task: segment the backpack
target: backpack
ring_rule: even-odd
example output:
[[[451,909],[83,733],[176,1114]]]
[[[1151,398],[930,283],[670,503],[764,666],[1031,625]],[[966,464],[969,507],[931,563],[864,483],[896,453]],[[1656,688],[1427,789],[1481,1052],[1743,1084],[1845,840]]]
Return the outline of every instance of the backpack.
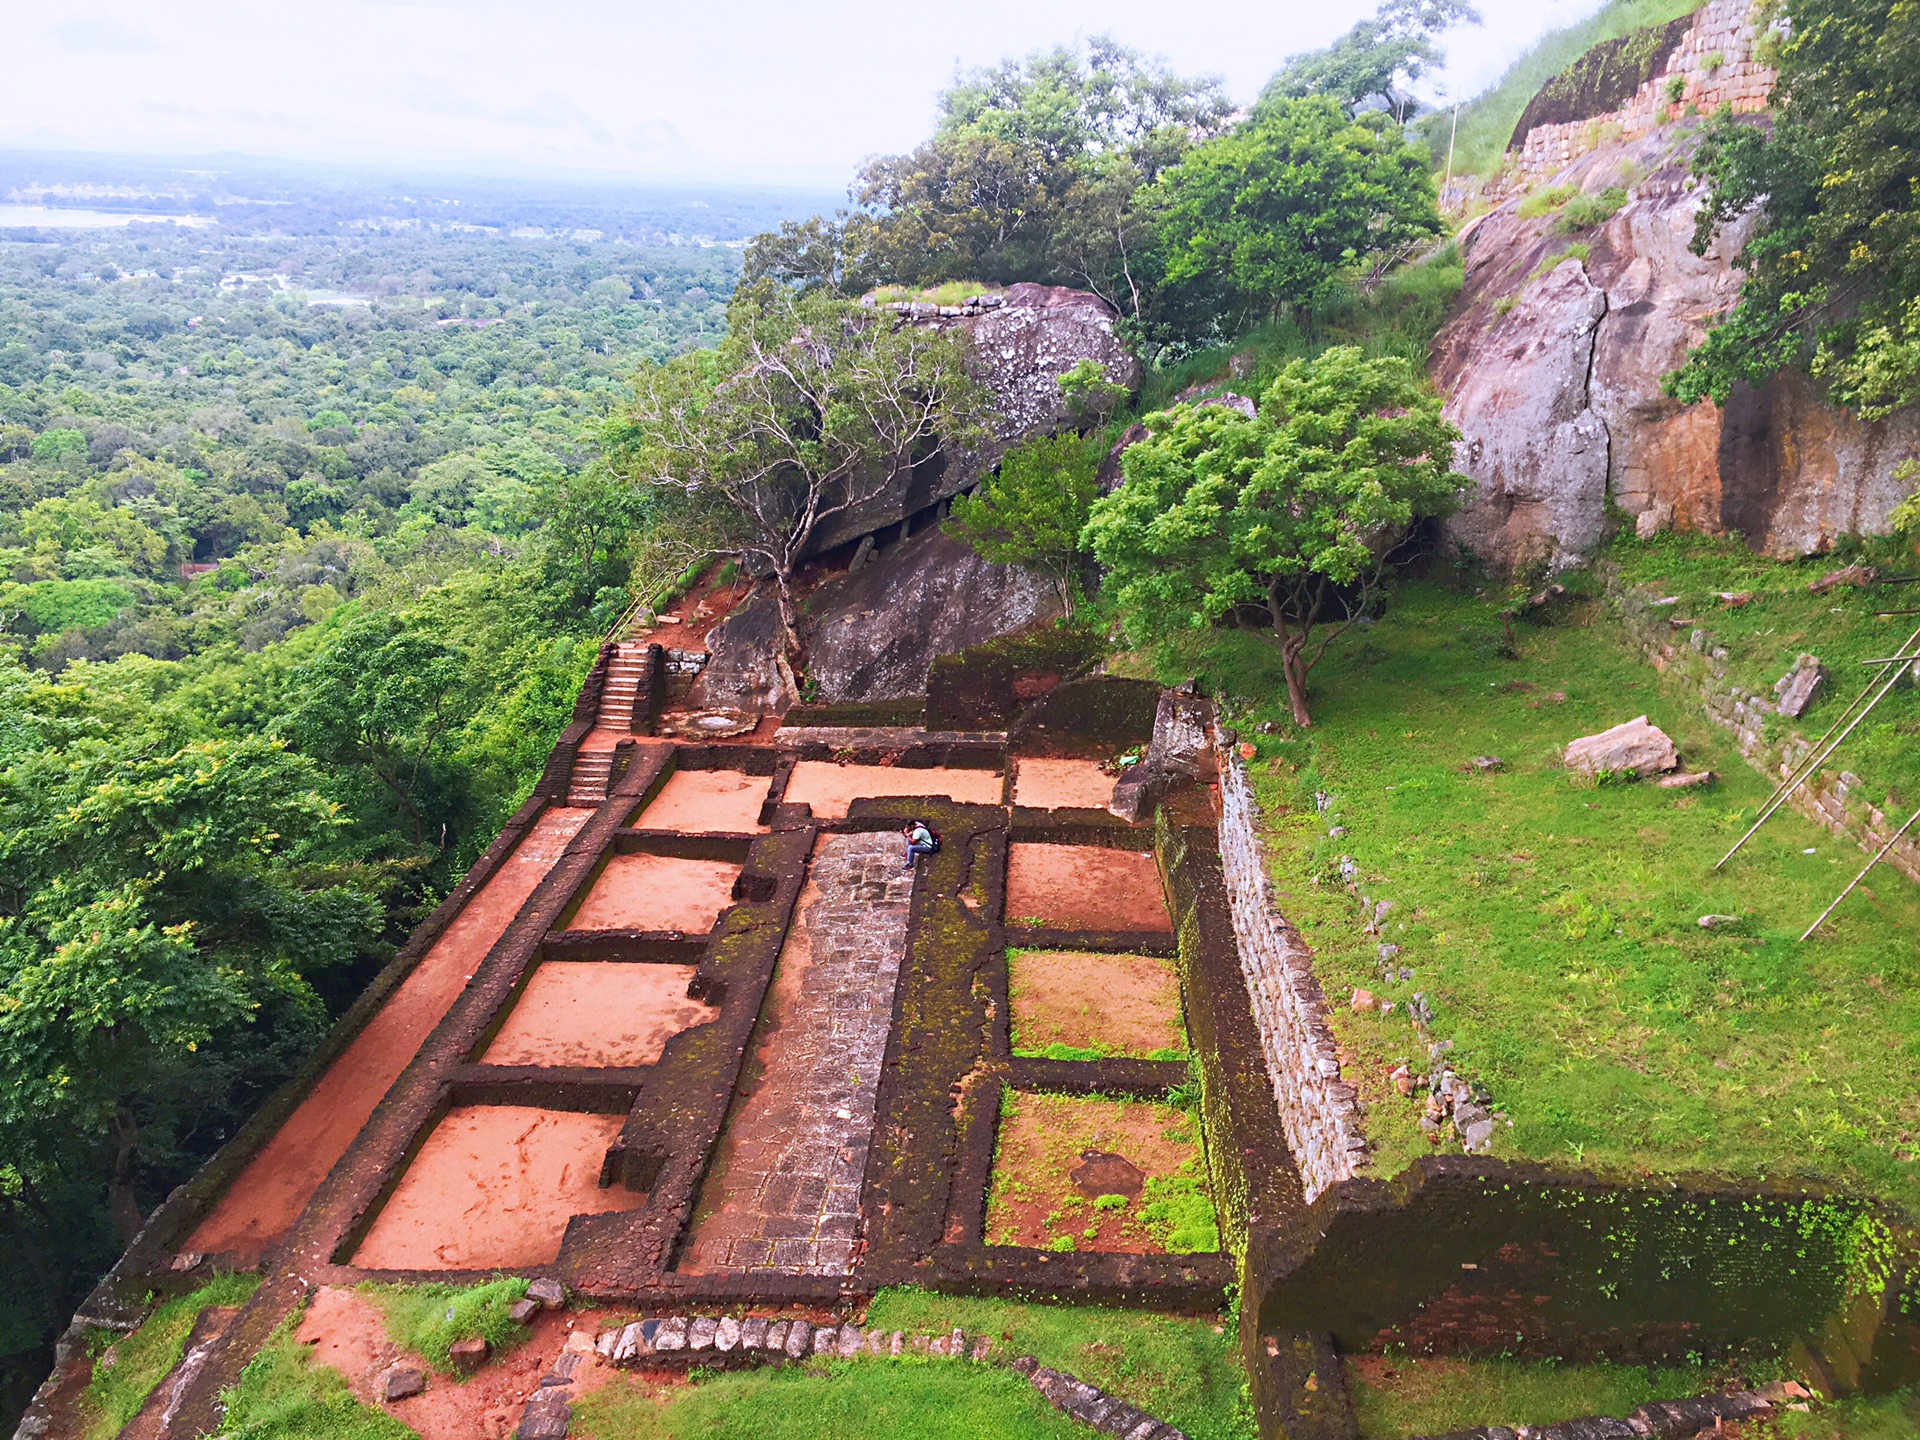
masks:
[[[942,838],[939,832],[930,826],[926,827],[931,838],[932,845],[935,853],[942,847]]]

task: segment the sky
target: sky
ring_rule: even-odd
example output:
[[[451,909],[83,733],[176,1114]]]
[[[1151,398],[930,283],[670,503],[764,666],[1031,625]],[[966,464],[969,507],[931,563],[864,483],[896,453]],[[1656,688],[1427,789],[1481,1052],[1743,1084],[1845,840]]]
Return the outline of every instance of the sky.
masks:
[[[0,0],[0,30],[10,51],[0,98],[0,147],[175,154],[239,153],[276,158],[436,166],[482,173],[575,172],[748,183],[843,184],[864,156],[908,149],[931,129],[936,94],[962,69],[1101,31],[1189,72],[1222,75],[1235,98],[1247,101],[1286,56],[1322,45],[1373,9],[1374,0],[1214,0],[1194,8],[1167,0],[1112,0],[1100,7],[1060,0],[1000,0],[947,6],[855,0],[736,0],[726,5],[640,0],[326,0],[325,4],[218,0]],[[1448,97],[1465,98],[1486,86],[1539,35],[1591,14],[1600,0],[1479,0],[1487,23],[1449,36]]]

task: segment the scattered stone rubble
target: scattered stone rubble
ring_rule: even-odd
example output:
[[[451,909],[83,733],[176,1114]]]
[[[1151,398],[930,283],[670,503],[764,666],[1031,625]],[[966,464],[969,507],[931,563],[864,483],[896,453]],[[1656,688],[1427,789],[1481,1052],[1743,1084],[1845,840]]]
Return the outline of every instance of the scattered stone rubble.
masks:
[[[1482,1426],[1454,1431],[1442,1436],[1420,1437],[1420,1440],[1639,1440],[1643,1437],[1686,1437],[1717,1430],[1727,1422],[1770,1416],[1777,1407],[1808,1409],[1809,1391],[1792,1381],[1774,1383],[1756,1390],[1654,1402],[1639,1407],[1626,1418],[1587,1417],[1541,1426]]]
[[[1021,1356],[1010,1362],[1010,1368],[1027,1377],[1031,1385],[1057,1409],[1106,1434],[1128,1440],[1186,1440],[1183,1432],[1075,1377],[1041,1365],[1034,1356]]]
[[[784,1363],[813,1357],[832,1358],[879,1357],[912,1354],[981,1361],[992,1351],[992,1342],[987,1336],[969,1336],[958,1327],[948,1334],[911,1336],[902,1331],[864,1330],[851,1324],[817,1325],[802,1319],[741,1318],[732,1316],[676,1316],[642,1320],[604,1330],[593,1340],[594,1351],[617,1366],[690,1364],[747,1366]]]

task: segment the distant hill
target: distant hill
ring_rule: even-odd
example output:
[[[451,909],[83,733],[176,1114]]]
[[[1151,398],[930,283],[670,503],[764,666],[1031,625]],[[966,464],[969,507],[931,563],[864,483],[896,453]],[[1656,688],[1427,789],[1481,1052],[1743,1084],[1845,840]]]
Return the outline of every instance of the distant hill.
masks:
[[[787,219],[829,210],[844,197],[826,190],[581,178],[492,177],[310,165],[240,156],[168,157],[0,150],[0,207],[22,204],[75,210],[215,216],[224,228],[238,232],[306,235],[386,228],[599,233],[593,237],[656,244],[738,243]]]

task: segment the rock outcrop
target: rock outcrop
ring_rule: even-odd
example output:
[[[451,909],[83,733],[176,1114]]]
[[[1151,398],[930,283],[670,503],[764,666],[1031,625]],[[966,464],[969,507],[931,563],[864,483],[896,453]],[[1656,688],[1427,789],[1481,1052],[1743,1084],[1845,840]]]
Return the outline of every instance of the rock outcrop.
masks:
[[[1671,739],[1643,715],[1593,735],[1578,738],[1567,745],[1564,757],[1568,769],[1592,775],[1649,775],[1673,771],[1679,767],[1678,755]]]
[[[925,693],[934,660],[1061,614],[1059,591],[1046,579],[1019,567],[988,562],[935,527],[881,550],[857,571],[831,575],[805,594],[800,627],[810,675],[821,702],[869,702],[913,697]],[[765,712],[783,708],[774,656],[780,639],[774,597],[763,589],[710,634],[711,659],[694,684],[688,700],[695,706]]]
[[[934,503],[972,487],[995,466],[1008,447],[1031,436],[1054,433],[1072,421],[1057,378],[1087,359],[1100,363],[1111,381],[1136,388],[1142,375],[1140,363],[1113,332],[1118,313],[1097,295],[1068,288],[1022,282],[984,296],[981,302],[958,306],[908,304],[898,307],[911,323],[963,332],[969,340],[976,374],[988,389],[998,414],[992,439],[978,449],[954,454],[937,453],[905,474],[881,496],[822,525],[809,550],[817,555],[906,519]]]
[[[1515,194],[1463,234],[1466,283],[1454,315],[1436,339],[1431,369],[1463,437],[1456,465],[1477,482],[1477,494],[1450,523],[1450,535],[1496,569],[1575,563],[1591,555],[1602,538],[1608,500],[1632,517],[1643,536],[1669,526],[1718,535],[1737,531],[1762,552],[1785,558],[1819,552],[1843,534],[1878,532],[1911,485],[1893,478],[1900,461],[1920,454],[1920,414],[1868,424],[1822,402],[1804,376],[1786,371],[1762,388],[1740,387],[1723,409],[1707,401],[1685,406],[1662,393],[1661,382],[1738,296],[1740,276],[1731,263],[1745,239],[1745,226],[1732,227],[1702,256],[1689,250],[1701,198],[1688,166],[1697,130],[1692,123],[1658,124],[1649,116],[1646,130],[1596,144],[1604,129],[1586,124],[1581,153],[1543,179],[1592,195],[1623,188],[1627,203],[1605,222],[1573,238],[1560,231],[1556,213],[1523,219]],[[1703,27],[1726,27],[1739,0],[1714,0],[1673,61],[1703,67]],[[1651,83],[1702,78],[1686,70]]]

